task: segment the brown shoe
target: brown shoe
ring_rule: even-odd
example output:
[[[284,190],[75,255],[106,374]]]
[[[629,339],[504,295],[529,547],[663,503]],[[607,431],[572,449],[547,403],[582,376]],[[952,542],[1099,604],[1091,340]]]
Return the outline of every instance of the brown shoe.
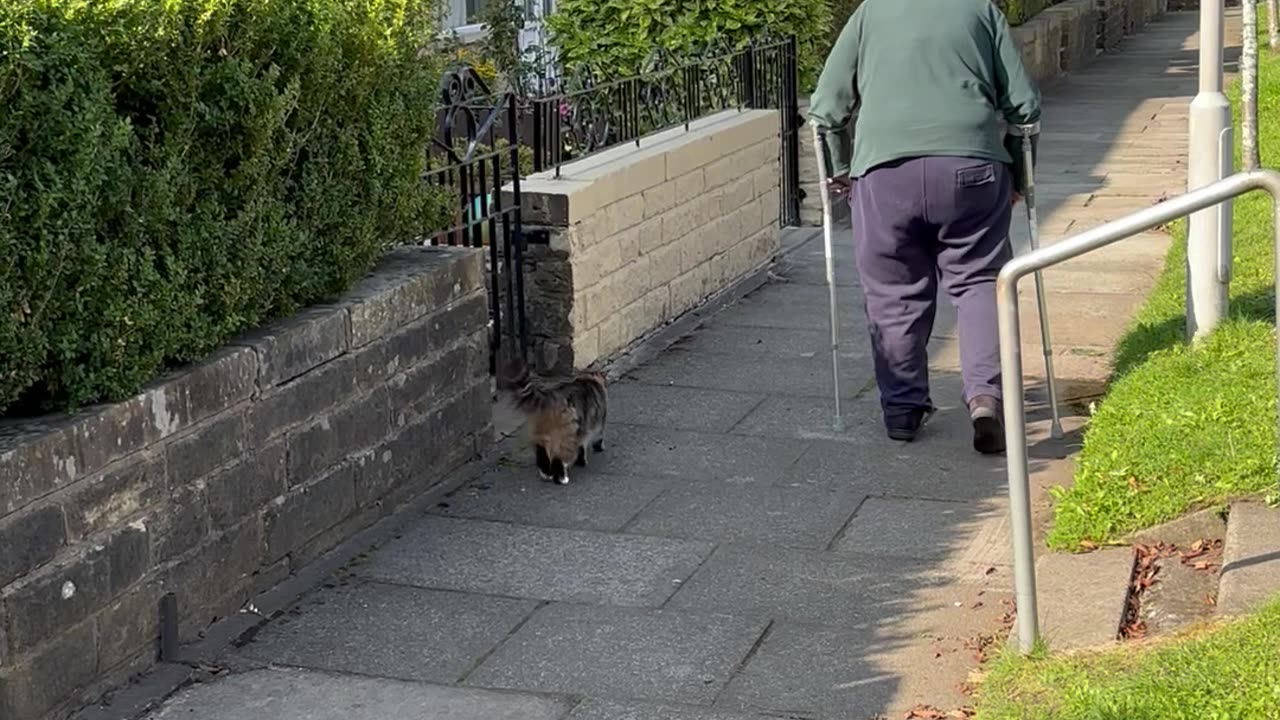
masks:
[[[1000,401],[991,396],[983,395],[975,398],[969,402],[970,416],[973,428],[973,446],[976,451],[983,454],[998,454],[1004,452],[1006,447],[1002,407]]]

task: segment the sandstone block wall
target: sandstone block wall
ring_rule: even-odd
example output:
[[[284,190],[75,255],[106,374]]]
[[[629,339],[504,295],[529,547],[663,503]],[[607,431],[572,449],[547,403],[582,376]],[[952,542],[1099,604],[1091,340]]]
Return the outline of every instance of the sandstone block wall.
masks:
[[[391,253],[374,273],[334,305],[313,308],[246,336],[198,365],[170,375],[129,400],[85,410],[73,416],[0,425],[0,718],[18,720],[61,716],[104,686],[117,684],[156,661],[160,598],[175,593],[182,639],[191,640],[215,619],[237,612],[249,598],[433,484],[492,440],[486,299],[479,251],[404,247]]]
[[[549,244],[531,246],[526,256],[526,286],[532,361],[543,370],[582,368],[609,357],[772,259],[779,249],[780,169],[780,131],[777,110],[728,111],[693,123],[688,131],[681,128],[646,138],[639,148],[630,144],[564,166],[558,179],[550,172],[533,176],[521,185],[525,230],[545,231]]]

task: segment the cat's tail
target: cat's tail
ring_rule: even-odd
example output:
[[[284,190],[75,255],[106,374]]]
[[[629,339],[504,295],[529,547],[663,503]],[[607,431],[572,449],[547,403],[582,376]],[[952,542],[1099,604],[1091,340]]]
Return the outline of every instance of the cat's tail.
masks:
[[[513,359],[497,375],[497,386],[500,394],[509,400],[521,412],[527,415],[538,414],[562,403],[562,399],[556,389],[539,382],[526,363],[518,359]]]

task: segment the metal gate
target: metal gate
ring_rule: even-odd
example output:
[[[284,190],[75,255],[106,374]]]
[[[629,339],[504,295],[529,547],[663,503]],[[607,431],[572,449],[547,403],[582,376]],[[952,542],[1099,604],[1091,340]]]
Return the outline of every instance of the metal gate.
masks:
[[[503,362],[514,357],[527,361],[528,341],[523,265],[526,243],[521,216],[519,119],[521,106],[515,93],[492,95],[481,78],[468,66],[447,73],[441,83],[441,103],[437,112],[437,133],[429,152],[425,183],[438,187],[457,202],[452,225],[426,238],[426,244],[485,248],[490,322],[490,372],[494,374]]]

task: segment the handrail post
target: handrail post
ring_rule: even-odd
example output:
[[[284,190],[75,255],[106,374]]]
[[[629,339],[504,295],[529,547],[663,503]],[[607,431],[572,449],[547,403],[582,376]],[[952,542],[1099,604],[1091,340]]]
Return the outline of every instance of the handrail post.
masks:
[[[1018,646],[1021,653],[1030,653],[1039,637],[1038,609],[1031,516],[1030,487],[1021,350],[1020,318],[1017,282],[1024,277],[1207,208],[1224,204],[1245,193],[1261,189],[1271,195],[1273,208],[1273,240],[1276,250],[1277,311],[1280,311],[1280,171],[1256,170],[1232,175],[1192,191],[1012,259],[1001,270],[997,279],[997,303],[1006,441],[1006,460],[1009,488],[1015,578]],[[1279,411],[1275,420],[1277,441],[1280,448],[1280,415]],[[1276,392],[1280,395],[1280,365],[1278,361],[1276,373]],[[1280,333],[1276,333],[1277,357],[1280,357]],[[1216,261],[1207,266],[1216,268]]]

